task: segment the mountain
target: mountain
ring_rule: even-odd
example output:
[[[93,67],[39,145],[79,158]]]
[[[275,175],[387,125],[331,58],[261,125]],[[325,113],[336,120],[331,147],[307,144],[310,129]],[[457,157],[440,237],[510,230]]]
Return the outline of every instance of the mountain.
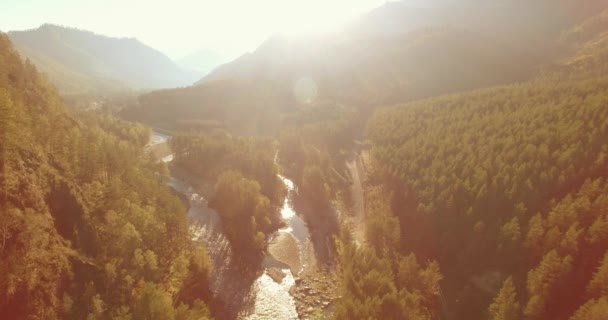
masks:
[[[182,68],[186,70],[192,70],[198,72],[203,76],[208,74],[210,72],[216,67],[225,62],[224,58],[216,52],[209,50],[202,50],[193,53],[182,58],[177,61],[178,65]]]
[[[256,50],[217,68],[190,88],[157,92],[141,97],[139,105],[123,112],[126,117],[170,129],[179,127],[185,122],[212,121],[228,128],[262,128],[262,132],[272,132],[281,120],[271,121],[278,114],[295,110],[311,103],[329,101],[363,108],[368,111],[375,107],[442,94],[507,83],[526,79],[545,63],[561,52],[555,43],[561,32],[588,15],[591,9],[579,14],[564,16],[565,8],[569,8],[573,0],[526,2],[521,1],[485,2],[474,0],[462,2],[437,0],[426,2],[414,1],[390,2],[362,17],[337,33],[313,36],[275,36],[262,43]],[[302,103],[294,93],[303,82],[311,85],[314,98]],[[603,1],[591,0],[588,7],[598,6]],[[517,24],[504,22],[518,20]]]
[[[42,72],[46,73],[62,93],[112,92],[128,90],[153,89],[182,86],[190,84],[197,77],[197,73],[183,70],[164,54],[132,38],[113,38],[82,30],[49,24],[45,24],[36,29],[21,31],[10,31],[8,35],[22,56],[29,58]]]
[[[366,14],[353,23],[350,27],[361,33],[371,34],[401,33],[434,24],[455,25],[514,43],[524,44],[531,41],[544,40],[559,33],[566,27],[582,21],[602,10],[607,4],[605,0],[586,0],[583,6],[578,0],[546,0],[524,1],[512,0],[494,1],[472,0],[408,0],[404,1],[390,1]]]
[[[345,34],[337,37],[331,36],[312,38],[274,37],[262,44],[257,50],[215,70],[198,84],[231,79],[266,80],[272,82],[277,90],[291,91],[295,82],[302,76],[314,80],[319,88],[319,99],[329,99],[354,104],[382,104],[445,92],[456,91],[517,79],[525,75],[533,59],[529,53],[516,50],[495,40],[458,27],[448,26],[430,26],[409,32],[387,36],[375,36],[355,34]]]

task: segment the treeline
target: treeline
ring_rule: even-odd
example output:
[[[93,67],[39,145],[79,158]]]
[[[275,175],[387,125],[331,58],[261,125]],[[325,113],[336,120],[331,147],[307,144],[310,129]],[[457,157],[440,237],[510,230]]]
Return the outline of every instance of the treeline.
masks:
[[[227,236],[236,250],[258,253],[266,248],[266,235],[276,230],[281,224],[279,209],[285,196],[285,186],[278,176],[278,168],[274,161],[276,146],[272,139],[234,136],[224,131],[215,130],[211,132],[196,132],[178,133],[169,141],[174,154],[174,165],[195,177],[194,184],[202,188],[206,184],[213,184],[214,188],[209,197],[209,205],[219,213]]]
[[[121,111],[121,116],[127,119],[145,123],[152,126],[174,131],[187,130],[205,130],[221,128],[234,133],[245,134],[275,134],[278,130],[280,123],[279,114],[292,109],[294,103],[291,92],[277,91],[274,84],[262,79],[234,79],[236,80],[216,81],[205,84],[181,88],[157,90],[140,96],[137,103],[126,108]]]
[[[349,185],[350,179],[346,170],[345,162],[349,155],[348,151],[352,146],[357,127],[358,113],[356,109],[330,102],[325,102],[301,109],[297,112],[285,115],[282,122],[283,129],[279,138],[278,160],[285,172],[299,187],[299,194],[305,197],[309,204],[319,211],[323,211],[329,207],[331,199],[335,197],[337,192]]]
[[[22,62],[5,35],[0,36],[0,315],[9,319],[205,319],[210,317],[205,301],[210,298],[207,276],[210,266],[205,248],[191,241],[185,208],[162,182],[156,162],[144,155],[143,149],[150,131],[102,114],[75,115],[65,110],[59,97],[29,62]]]
[[[371,140],[375,171],[372,178],[394,193],[391,208],[401,222],[401,250],[415,252],[417,256],[437,259],[442,266],[447,307],[454,318],[530,319],[592,319],[591,315],[608,314],[605,289],[601,286],[605,264],[602,260],[608,249],[608,227],[605,223],[606,201],[605,179],[608,168],[608,95],[608,78],[584,68],[569,69],[569,77],[561,79],[558,72],[526,83],[437,98],[380,110],[369,123],[368,136]],[[608,64],[601,50],[596,56],[586,57],[602,68]],[[583,49],[604,37],[605,33],[592,39]],[[495,302],[489,307],[493,294]]]

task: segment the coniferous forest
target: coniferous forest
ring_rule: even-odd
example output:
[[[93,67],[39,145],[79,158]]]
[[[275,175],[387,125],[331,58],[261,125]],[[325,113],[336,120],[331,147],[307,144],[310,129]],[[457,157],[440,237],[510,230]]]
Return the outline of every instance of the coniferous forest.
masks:
[[[22,61],[6,36],[0,37],[0,70],[1,198],[1,227],[2,231],[0,293],[0,313],[4,319],[199,319],[210,316],[206,301],[210,297],[206,283],[210,265],[205,247],[191,241],[185,207],[176,195],[165,187],[156,161],[145,156],[144,151],[150,132],[143,126],[130,124],[107,115],[70,112],[64,107],[57,93],[29,62]]]
[[[457,94],[391,107],[378,111],[370,121],[367,133],[372,145],[371,152],[374,163],[373,184],[389,193],[390,209],[399,221],[401,236],[396,247],[405,252],[414,252],[422,259],[436,259],[441,266],[443,295],[456,297],[446,303],[454,318],[525,319],[601,319],[607,315],[605,281],[602,277],[608,246],[605,227],[606,215],[606,179],[608,171],[608,112],[607,79],[601,71],[606,65],[604,43],[606,13],[565,34],[563,41],[589,41],[567,58],[565,64],[552,67],[532,80],[516,84]],[[393,225],[387,223],[382,233],[388,234]]]
[[[402,0],[389,2],[364,14],[338,32],[307,36],[276,35],[202,77],[135,39],[110,38],[79,29],[49,25],[22,32],[0,33],[0,319],[173,320],[232,319],[557,320],[608,320],[608,3],[602,0],[504,1],[500,3]],[[187,87],[163,88],[194,76],[201,79]]]

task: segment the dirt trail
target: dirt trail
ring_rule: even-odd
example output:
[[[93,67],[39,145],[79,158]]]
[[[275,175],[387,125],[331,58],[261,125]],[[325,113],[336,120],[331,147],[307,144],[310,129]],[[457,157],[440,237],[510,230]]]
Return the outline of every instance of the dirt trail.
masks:
[[[365,241],[365,199],[364,195],[363,182],[365,178],[364,174],[364,170],[361,170],[361,153],[357,152],[350,161],[346,164],[352,178],[351,195],[353,206],[353,213],[351,217],[347,218],[352,223],[353,229],[353,235],[358,244],[363,244]]]

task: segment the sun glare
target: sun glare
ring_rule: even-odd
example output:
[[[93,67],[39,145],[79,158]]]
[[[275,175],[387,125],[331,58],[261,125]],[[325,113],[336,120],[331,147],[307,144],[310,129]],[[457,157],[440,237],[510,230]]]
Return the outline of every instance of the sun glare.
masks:
[[[362,1],[332,1],[311,0],[307,1],[283,1],[280,6],[280,10],[273,10],[269,13],[274,16],[276,22],[276,31],[296,35],[306,35],[333,32],[341,29],[350,21],[367,9],[368,11],[370,1],[366,1],[365,7],[361,5]]]

